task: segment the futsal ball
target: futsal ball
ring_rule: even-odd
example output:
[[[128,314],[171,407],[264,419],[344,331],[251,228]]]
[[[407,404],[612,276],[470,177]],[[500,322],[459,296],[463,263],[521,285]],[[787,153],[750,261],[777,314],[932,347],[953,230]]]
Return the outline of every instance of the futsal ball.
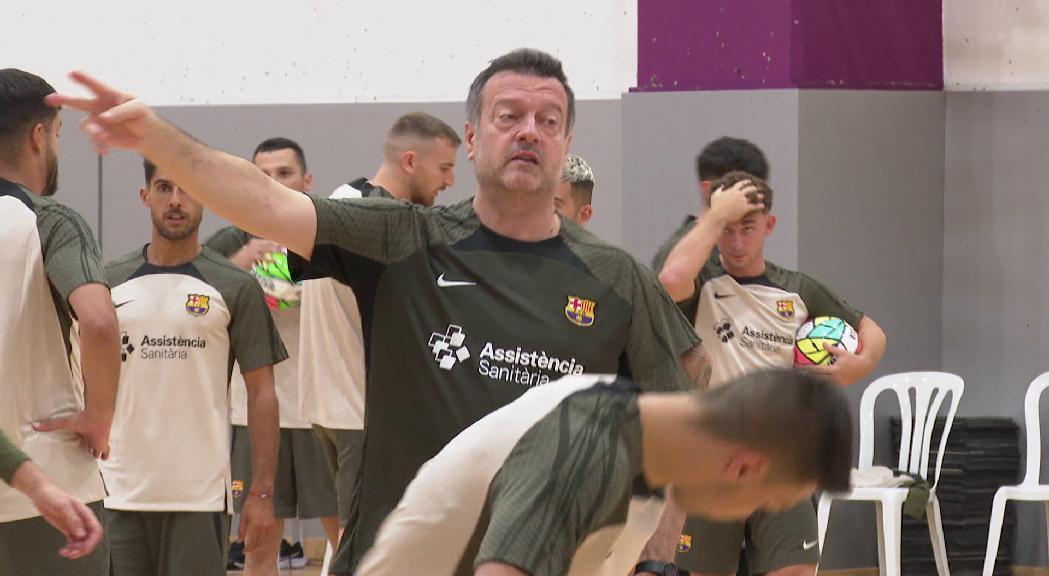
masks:
[[[256,278],[263,290],[267,303],[271,310],[283,310],[299,306],[301,299],[301,283],[297,283],[292,280],[288,264],[286,252],[274,252],[267,255],[265,259],[256,263],[251,272]]]
[[[849,352],[858,353],[861,348],[858,334],[854,328],[842,319],[831,316],[822,316],[808,319],[797,331],[794,351],[795,365],[822,365],[833,364],[835,357],[823,348],[827,345],[839,345]]]

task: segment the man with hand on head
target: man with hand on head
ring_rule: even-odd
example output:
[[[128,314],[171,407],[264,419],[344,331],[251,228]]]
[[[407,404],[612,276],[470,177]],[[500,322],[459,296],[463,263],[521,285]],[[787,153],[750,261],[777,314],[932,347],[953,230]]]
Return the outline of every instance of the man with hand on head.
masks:
[[[140,190],[141,201],[149,210],[153,226],[151,242],[105,266],[123,335],[121,382],[115,415],[110,459],[101,466],[109,492],[105,511],[112,556],[112,576],[225,575],[230,517],[229,385],[235,361],[242,373],[247,395],[247,422],[251,437],[253,481],[241,513],[240,535],[248,554],[272,539],[277,526],[274,516],[274,472],[278,449],[278,408],[272,368],[287,356],[256,279],[197,241],[204,207],[188,195],[173,178],[147,160],[144,164],[146,186]]]
[[[44,79],[17,69],[0,69],[0,216],[0,264],[5,272],[0,306],[0,429],[14,447],[37,462],[19,467],[11,485],[0,484],[0,576],[108,575],[109,553],[106,543],[96,547],[98,533],[92,530],[78,543],[67,544],[68,528],[55,529],[53,511],[37,511],[41,501],[30,496],[41,470],[56,486],[87,506],[93,516],[101,516],[105,491],[95,457],[107,457],[119,371],[119,331],[98,248],[91,231],[80,215],[50,198],[57,189],[60,112],[45,104],[45,97],[55,91]],[[83,516],[82,505],[66,501]],[[66,544],[63,557],[54,553]],[[97,520],[83,520],[97,528]]]
[[[477,175],[478,191],[473,198],[451,206],[427,208],[381,198],[350,200],[308,198],[269,179],[252,164],[204,146],[165,121],[145,105],[80,73],[74,76],[95,93],[91,98],[55,97],[50,102],[78,107],[91,113],[84,126],[102,152],[114,146],[135,148],[154,160],[203,203],[248,232],[277,241],[295,254],[293,270],[307,277],[330,276],[354,288],[361,305],[369,354],[364,461],[351,522],[343,536],[333,574],[351,573],[373,541],[375,533],[421,465],[467,426],[536,386],[547,384],[567,374],[614,373],[629,375],[646,390],[685,389],[694,386],[680,360],[699,340],[649,270],[622,250],[604,243],[578,226],[562,226],[553,201],[571,139],[575,114],[574,97],[559,61],[538,50],[519,49],[494,59],[475,79],[468,93],[465,141]]]

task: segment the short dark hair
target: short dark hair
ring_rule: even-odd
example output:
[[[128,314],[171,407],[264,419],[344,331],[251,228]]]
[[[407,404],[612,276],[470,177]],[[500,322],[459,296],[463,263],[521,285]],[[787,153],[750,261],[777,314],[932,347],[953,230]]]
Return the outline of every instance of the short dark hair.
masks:
[[[42,124],[50,132],[52,122],[58,111],[45,103],[44,97],[56,91],[50,84],[38,76],[18,69],[8,68],[0,70],[0,160],[13,161],[17,158],[24,140],[35,125]]]
[[[727,189],[744,180],[749,180],[758,190],[763,196],[764,211],[767,213],[771,211],[773,198],[773,191],[766,181],[751,174],[743,171],[733,171],[726,174],[714,181],[711,187],[712,192],[722,188]]]
[[[272,152],[287,149],[293,150],[302,170],[304,174],[307,172],[307,165],[304,152],[301,146],[296,142],[290,139],[283,137],[273,137],[265,140],[256,147],[252,155],[252,161],[259,154],[265,152]]]
[[[413,136],[424,140],[445,139],[455,147],[461,146],[461,139],[452,127],[435,116],[419,111],[414,111],[406,114],[397,119],[388,132],[388,138],[393,138],[405,136]]]
[[[566,92],[568,106],[565,132],[571,132],[575,118],[575,103],[574,94],[568,83],[560,60],[542,51],[528,48],[520,48],[494,59],[473,81],[469,89],[466,106],[469,120],[475,124],[479,121],[482,102],[482,90],[489,79],[500,72],[511,72],[543,78],[553,78],[559,81]]]
[[[143,157],[143,164],[144,170],[145,180],[147,187],[151,184],[153,178],[157,170],[156,165],[152,163],[149,159]]]
[[[853,458],[853,423],[848,401],[842,390],[820,375],[799,368],[781,368],[750,373],[709,391],[697,394],[701,416],[695,421],[700,429],[714,436],[760,451],[769,456],[771,473],[792,481],[804,482],[815,481],[821,491],[840,492],[848,490]]]
[[[700,181],[710,181],[715,180],[732,171],[745,171],[767,181],[769,177],[769,168],[767,160],[761,149],[750,141],[743,139],[724,136],[707,144],[696,158],[696,171]]]

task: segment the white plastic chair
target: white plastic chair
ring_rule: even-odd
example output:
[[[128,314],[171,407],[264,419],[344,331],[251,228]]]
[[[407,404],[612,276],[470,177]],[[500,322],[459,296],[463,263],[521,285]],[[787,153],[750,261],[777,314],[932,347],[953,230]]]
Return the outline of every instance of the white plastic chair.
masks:
[[[326,544],[326,548],[320,573],[320,576],[329,576],[330,564],[332,560],[333,554],[333,549],[330,541]]]
[[[949,434],[964,388],[963,380],[956,375],[937,372],[913,372],[883,376],[869,385],[862,396],[860,412],[860,444],[859,469],[873,467],[874,447],[874,415],[875,401],[880,393],[891,389],[896,393],[900,406],[902,430],[897,468],[931,480],[930,498],[926,506],[927,519],[939,576],[949,576],[949,571],[939,503],[935,491]],[[822,494],[818,508],[819,546],[823,550],[832,502],[836,500],[873,501],[876,505],[878,536],[879,570],[881,576],[901,576],[901,557],[902,509],[908,492],[906,488],[857,487],[845,494]],[[932,477],[928,476],[931,441],[937,416],[948,392],[951,398]],[[913,408],[910,394],[913,389],[915,398]]]
[[[993,502],[988,535],[987,548],[983,571],[983,576],[991,576],[994,568],[1003,524],[1007,500],[1030,501],[1044,501],[1046,519],[1049,521],[1049,485],[1039,484],[1041,453],[1039,403],[1041,394],[1049,385],[1049,372],[1040,375],[1030,384],[1025,397],[1026,455],[1026,469],[1023,481],[1018,485],[1001,487],[996,491]]]

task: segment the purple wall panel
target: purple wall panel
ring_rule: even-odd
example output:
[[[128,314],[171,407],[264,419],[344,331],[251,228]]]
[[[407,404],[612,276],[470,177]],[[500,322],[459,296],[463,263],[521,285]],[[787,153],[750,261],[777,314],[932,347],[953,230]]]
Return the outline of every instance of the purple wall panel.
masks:
[[[940,89],[943,84],[942,26],[942,0],[879,0],[872,2],[841,0],[638,0],[638,91],[657,91],[780,88],[899,89]]]

